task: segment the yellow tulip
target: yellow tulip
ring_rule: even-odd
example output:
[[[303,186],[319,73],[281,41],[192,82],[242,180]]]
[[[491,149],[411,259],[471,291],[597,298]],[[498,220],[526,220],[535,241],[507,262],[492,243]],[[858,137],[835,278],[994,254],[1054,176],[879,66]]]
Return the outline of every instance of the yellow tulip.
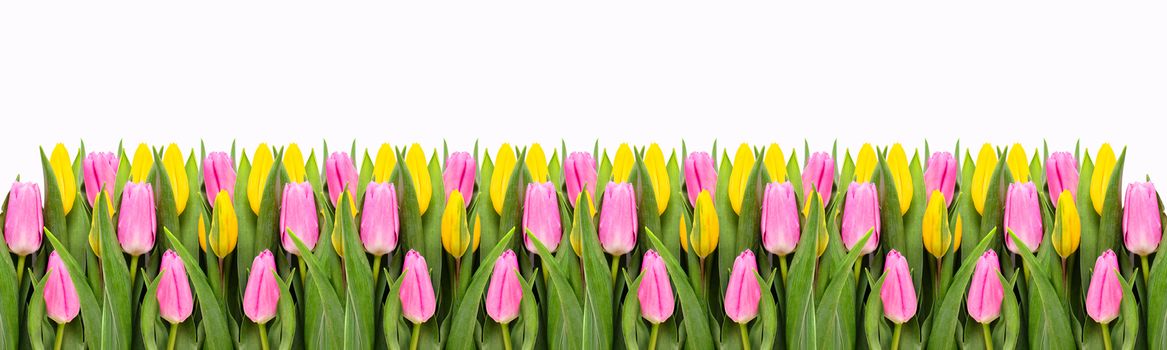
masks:
[[[424,215],[428,208],[430,203],[433,189],[429,171],[426,161],[425,152],[418,143],[414,143],[409,149],[406,156],[406,166],[410,173],[420,209],[420,214]]]
[[[472,252],[477,251],[479,247],[481,235],[481,216],[477,213],[474,218],[473,230],[472,241],[469,249]]]
[[[1010,149],[1006,159],[1008,168],[1015,182],[1021,183],[1029,180],[1030,171],[1029,164],[1025,151],[1022,145],[1016,142]]]
[[[777,143],[772,143],[766,151],[764,157],[763,161],[772,182],[786,182],[786,164],[785,157],[781,149]]]
[[[1081,235],[1081,226],[1079,214],[1074,198],[1069,190],[1065,190],[1059,195],[1055,223],[1052,232],[1051,242],[1059,256],[1065,259],[1074,253],[1079,247]]]
[[[457,204],[464,203],[464,199],[461,193],[457,190],[452,190],[449,196],[445,210],[442,216],[441,227],[441,239],[443,246],[448,253],[456,259],[460,259],[470,246],[472,238],[467,227],[465,206]]]
[[[383,143],[380,147],[376,154],[376,158],[374,163],[373,176],[373,181],[380,183],[388,182],[396,165],[397,159],[393,149],[389,143]]]
[[[548,181],[548,162],[545,154],[539,143],[534,143],[527,152],[525,162],[527,168],[531,175],[531,180],[534,182],[544,182]]]
[[[830,239],[826,225],[825,217],[820,216],[818,223],[818,234],[816,252],[816,256],[820,257],[824,254],[826,249],[828,246]]]
[[[198,214],[197,233],[201,250],[204,252],[207,250],[206,243],[208,233],[205,221],[205,212],[201,210]]]
[[[113,205],[110,199],[111,198],[108,191],[103,189],[96,199],[97,202],[94,203],[94,209],[91,214],[90,221],[94,225],[91,225],[88,235],[88,240],[92,250],[97,258],[101,259],[101,243],[97,223],[99,219],[98,203],[102,202],[106,203],[107,208],[111,209],[108,213],[109,218],[111,221],[114,214],[113,210]]]
[[[698,195],[697,204],[694,215],[695,224],[690,235],[690,240],[695,252],[700,258],[704,258],[711,254],[717,247],[719,236],[719,223],[718,218],[711,195],[708,191],[703,191]]]
[[[578,212],[573,216],[571,229],[569,233],[569,241],[574,252],[578,257],[582,256],[582,247],[581,232],[582,228],[579,220],[589,220],[595,213],[594,207],[591,207],[588,212],[582,213]],[[591,201],[590,195],[585,191],[579,195],[585,201]],[[588,215],[585,217],[580,215]]]
[[[962,238],[963,225],[961,216],[959,214],[956,220],[955,227],[953,230],[953,238],[952,251],[955,252],[959,249],[961,244]]]
[[[906,154],[901,144],[895,143],[887,155],[887,165],[895,184],[900,205],[901,215],[905,214],[909,210],[914,192],[913,182]]]
[[[989,143],[985,143],[979,152],[975,166],[971,187],[971,193],[974,205],[979,214],[983,214],[987,195],[994,171],[998,163],[997,153]]]
[[[924,214],[922,228],[923,243],[928,252],[938,259],[943,258],[952,243],[953,237],[948,225],[949,220],[946,205],[946,201],[942,192],[934,189],[928,201],[926,210]]]
[[[616,153],[611,174],[612,174],[611,180],[614,182],[626,182],[628,181],[634,166],[635,161],[631,149],[627,143],[622,143],[619,147]]]
[[[58,143],[53,150],[49,159],[50,167],[57,182],[64,209],[66,215],[70,212],[76,197],[77,191],[77,184],[71,161],[67,150],[63,144]]]
[[[743,198],[748,186],[748,178],[755,163],[754,155],[748,144],[742,143],[736,152],[732,168],[728,185],[728,194],[733,210],[740,215]]]
[[[238,238],[238,219],[232,202],[228,192],[224,190],[219,192],[216,196],[213,217],[214,224],[211,230],[211,249],[220,259],[224,258],[231,253],[235,249]]]
[[[153,166],[154,158],[149,148],[145,143],[141,143],[135,151],[131,165],[131,174],[130,181],[141,183],[145,182],[148,178]]]
[[[861,148],[858,154],[855,171],[855,180],[860,183],[869,182],[874,173],[878,163],[876,154],[873,147],[870,143],[865,143]]]
[[[645,167],[652,185],[658,210],[658,215],[663,214],[668,206],[671,190],[671,184],[662,151],[657,143],[652,143],[645,155],[644,161]]]
[[[284,152],[283,163],[289,178],[289,182],[298,183],[306,181],[306,173],[304,157],[300,149],[296,143],[291,143]]]
[[[176,144],[172,143],[164,151],[162,160],[163,166],[167,173],[176,204],[177,213],[180,214],[184,213],[189,196],[190,187],[183,159],[183,153]]]
[[[1110,180],[1116,164],[1116,159],[1114,151],[1107,142],[1100,147],[1094,165],[1090,186],[1090,195],[1094,208],[1097,213],[1101,214],[1109,185]]]
[[[508,144],[504,142],[499,149],[496,156],[495,165],[491,177],[490,192],[490,198],[496,213],[502,213],[504,202],[511,176],[517,161],[512,147]]]
[[[679,228],[678,232],[680,237],[679,241],[683,251],[688,252],[688,239],[687,235],[688,231],[687,225],[687,221],[684,214],[682,214],[679,219]]]
[[[261,202],[269,173],[274,163],[274,159],[270,147],[264,143],[259,144],[251,161],[251,168],[248,180],[247,194],[250,205],[254,213],[259,214]]]
[[[341,258],[344,258],[344,253],[345,253],[343,241],[343,234],[341,230],[340,220],[337,217],[334,222],[333,229],[331,236],[331,241],[335,250]],[[351,191],[343,191],[340,200],[349,203],[351,208],[355,207],[353,196]],[[357,212],[355,210],[350,213],[351,217],[355,220]],[[339,215],[340,211],[336,211],[336,214]],[[320,211],[324,214],[324,208]],[[358,224],[357,223],[359,229],[359,222]]]

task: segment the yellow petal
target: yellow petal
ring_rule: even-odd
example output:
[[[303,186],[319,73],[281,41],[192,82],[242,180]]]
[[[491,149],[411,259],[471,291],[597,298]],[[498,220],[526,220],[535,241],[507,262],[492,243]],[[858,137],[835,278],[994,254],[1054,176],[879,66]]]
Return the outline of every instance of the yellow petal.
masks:
[[[77,194],[77,183],[70,158],[67,150],[63,144],[58,143],[53,150],[50,157],[50,167],[56,179],[65,213],[67,215],[71,210]]]
[[[383,143],[377,152],[374,164],[373,177],[373,181],[380,183],[388,182],[397,162],[396,155],[389,143]]]
[[[226,190],[222,190],[216,196],[213,217],[215,224],[215,236],[214,253],[220,258],[224,258],[232,252],[236,247],[238,236],[238,219],[231,198]]]
[[[1020,183],[1029,181],[1029,163],[1024,149],[1022,145],[1016,142],[1010,149],[1007,155],[1007,165],[1014,180],[1016,182]]]
[[[862,183],[870,181],[878,162],[873,146],[869,143],[865,143],[861,148],[858,154],[855,171],[855,181]]]
[[[414,143],[410,148],[406,156],[406,165],[410,173],[416,193],[420,214],[424,215],[428,208],[431,200],[432,192],[432,184],[428,167],[426,161],[425,152],[418,143]]]
[[[517,161],[517,159],[512,148],[508,143],[503,143],[499,149],[496,156],[496,161],[491,178],[490,191],[490,198],[496,213],[501,214],[510,179]]]
[[[477,214],[474,216],[473,233],[472,241],[470,249],[472,251],[477,251],[479,246],[481,235],[481,216]]]
[[[208,234],[205,219],[205,212],[200,211],[198,215],[198,219],[197,228],[200,248],[203,252],[207,252],[206,242]]]
[[[465,210],[464,206],[456,203],[464,203],[464,199],[461,193],[457,190],[453,190],[450,194],[442,216],[441,231],[441,238],[443,246],[447,252],[456,259],[459,259],[466,251],[470,243],[470,235],[466,227]]]
[[[740,214],[744,194],[748,185],[748,177],[755,163],[754,155],[748,144],[742,143],[737,150],[735,156],[730,176],[728,187],[728,194],[732,207],[736,213]]]
[[[996,152],[990,144],[985,143],[982,147],[978,154],[971,185],[972,198],[977,212],[983,215],[986,198],[992,178],[993,172],[997,165],[998,160]]]
[[[1081,226],[1079,213],[1074,198],[1069,190],[1064,190],[1059,196],[1058,201],[1055,225],[1052,235],[1052,242],[1056,251],[1063,259],[1067,258],[1075,252],[1079,248],[1081,233]]]
[[[274,163],[274,158],[270,148],[266,143],[261,143],[257,147],[253,158],[251,162],[251,168],[248,180],[247,194],[250,205],[254,213],[259,213],[261,203],[268,176]]]
[[[946,201],[943,195],[939,190],[934,190],[928,201],[923,220],[922,230],[923,242],[926,249],[937,259],[941,259],[948,251],[948,247],[951,242],[950,232],[947,225],[947,214]]]
[[[668,207],[671,189],[671,185],[669,175],[664,161],[663,153],[658,144],[652,143],[644,157],[644,164],[652,185],[656,203],[658,210],[658,215],[663,214]]]
[[[141,143],[135,151],[131,165],[131,181],[140,183],[146,181],[152,169],[154,158],[149,148],[145,143]]]
[[[536,143],[527,151],[526,156],[525,163],[531,175],[532,182],[544,182],[548,181],[548,164],[546,156],[540,144]]]
[[[1090,192],[1092,203],[1096,212],[1101,214],[1106,197],[1106,193],[1109,186],[1110,180],[1116,164],[1116,159],[1115,154],[1109,143],[1105,143],[1101,147],[1098,152],[1094,165],[1090,186]]]
[[[304,157],[300,149],[297,144],[293,143],[287,147],[284,153],[283,163],[289,178],[289,182],[298,183],[306,181],[306,173]]]
[[[958,251],[961,243],[963,227],[962,218],[959,214],[956,220],[955,227],[953,231],[953,245],[952,252]]]
[[[163,153],[162,162],[167,174],[174,195],[178,214],[182,214],[188,201],[190,188],[181,150],[175,143],[171,143]]]
[[[826,249],[828,246],[830,238],[826,225],[825,216],[820,216],[818,222],[818,232],[816,256],[820,257],[824,254]]]
[[[709,192],[703,190],[698,196],[697,203],[697,207],[695,211],[695,220],[697,220],[690,238],[695,252],[701,258],[707,257],[717,246],[719,235],[719,222],[712,198]]]
[[[786,182],[786,164],[785,157],[781,149],[777,143],[772,143],[765,152],[764,161],[765,166],[770,177],[771,182]]]
[[[612,170],[612,182],[627,182],[634,166],[634,157],[630,147],[627,143],[622,143],[619,147],[616,153]]]
[[[683,213],[679,218],[679,228],[678,232],[680,236],[679,242],[684,252],[688,252],[688,244],[689,239],[688,234],[687,221]]]
[[[906,154],[901,144],[895,143],[887,155],[887,164],[890,172],[895,183],[901,211],[901,215],[906,214],[910,207],[914,190],[912,178]]]

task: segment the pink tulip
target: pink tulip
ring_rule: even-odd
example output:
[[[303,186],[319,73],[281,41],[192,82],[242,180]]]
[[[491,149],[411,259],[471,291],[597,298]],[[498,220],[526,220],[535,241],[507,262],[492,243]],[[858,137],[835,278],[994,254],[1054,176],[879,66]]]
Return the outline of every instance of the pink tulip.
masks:
[[[1125,198],[1123,228],[1125,246],[1130,251],[1140,256],[1146,256],[1156,251],[1162,237],[1162,225],[1160,215],[1160,210],[1156,190],[1153,184],[1149,182],[1136,182],[1128,185]]]
[[[749,322],[756,317],[761,293],[761,289],[756,277],[756,260],[752,251],[747,249],[735,259],[727,287],[724,306],[727,316],[735,322],[740,324]]]
[[[695,206],[696,200],[699,194],[703,191],[708,191],[712,197],[717,187],[717,171],[709,154],[705,152],[692,152],[685,160],[684,168],[685,172],[685,181],[688,195],[691,205]]]
[[[59,324],[69,323],[76,317],[80,309],[79,298],[70,274],[57,252],[53,251],[50,255],[46,269],[49,273],[48,279],[45,283],[44,290],[45,311],[49,318]]]
[[[124,252],[134,256],[139,256],[152,250],[155,240],[157,226],[156,219],[155,204],[153,191],[150,183],[142,183],[128,182],[124,185],[118,219],[118,239]]]
[[[94,206],[98,193],[103,189],[111,194],[115,191],[116,176],[119,164],[118,158],[112,153],[108,152],[91,152],[83,161],[82,169],[87,198],[90,206]]]
[[[557,249],[561,239],[562,233],[558,200],[554,184],[550,182],[530,183],[527,188],[525,202],[523,206],[523,228],[530,231],[545,245],[547,249],[553,252]],[[536,252],[536,247],[529,237],[524,234],[525,247],[532,252]]]
[[[310,183],[305,182],[291,183],[286,184],[283,192],[280,221],[282,244],[286,251],[296,255],[300,253],[286,230],[290,230],[298,236],[309,250],[314,249],[318,239],[319,231],[314,192]]]
[[[1097,323],[1106,324],[1115,319],[1119,313],[1124,291],[1116,272],[1119,267],[1116,255],[1112,250],[1107,250],[1096,259],[1087,294],[1086,307],[1088,315]]]
[[[37,183],[31,182],[14,182],[9,193],[6,216],[4,226],[4,237],[10,251],[19,256],[26,256],[39,250],[43,237],[43,209],[40,189]]]
[[[1013,231],[1022,241],[1030,251],[1036,250],[1043,240],[1042,219],[1036,186],[1031,182],[1010,184],[1007,195],[1003,223],[1007,230]],[[1005,235],[1007,248],[1015,254],[1019,251],[1010,234],[1006,230]]]
[[[413,250],[409,250],[405,256],[403,266],[404,279],[401,283],[399,296],[402,306],[402,313],[405,318],[416,324],[423,324],[432,317],[436,308],[436,298],[425,257]]]
[[[334,152],[328,158],[325,165],[328,191],[332,203],[335,207],[338,201],[342,191],[346,190],[352,192],[354,187],[358,186],[358,174],[351,157],[345,152]]]
[[[622,183],[610,182],[605,189],[598,230],[598,235],[601,245],[605,251],[612,255],[618,256],[630,252],[635,246],[637,239],[638,223],[635,194],[632,184],[628,183]]]
[[[817,189],[822,198],[825,203],[831,199],[832,189],[835,173],[835,162],[828,153],[822,152],[815,152],[811,157],[802,173],[803,195],[809,197],[812,190]]]
[[[449,155],[446,161],[446,167],[443,176],[443,182],[447,197],[454,189],[463,194],[465,206],[469,206],[471,200],[476,178],[476,161],[468,152],[456,152]]]
[[[860,183],[852,182],[846,194],[846,200],[843,213],[843,222],[841,228],[842,240],[847,250],[853,249],[855,244],[865,236],[870,229],[872,232],[871,236],[866,242],[861,251],[864,255],[873,252],[877,248],[880,236],[881,222],[878,192],[873,183]]]
[[[935,152],[928,160],[927,169],[924,174],[925,184],[925,193],[931,193],[938,189],[944,196],[946,202],[946,206],[950,206],[954,197],[954,191],[957,174],[956,167],[956,162],[953,156],[947,152]]]
[[[486,310],[489,316],[496,322],[500,324],[507,324],[518,316],[523,295],[523,288],[517,274],[518,264],[515,253],[511,250],[507,250],[497,259],[493,268],[489,286],[486,296]]]
[[[770,183],[765,188],[761,211],[761,230],[762,242],[765,249],[773,254],[784,256],[794,251],[800,238],[800,232],[798,206],[792,183],[787,182],[782,183]]]
[[[275,262],[274,257],[270,250],[265,250],[253,259],[243,299],[243,309],[247,317],[257,324],[264,324],[275,316],[281,294],[280,286],[275,278]]]
[[[234,162],[226,152],[212,152],[203,160],[203,171],[205,186],[209,203],[213,208],[215,200],[215,196],[221,191],[227,191],[232,201],[236,183],[236,172],[234,168]]]
[[[584,152],[573,152],[568,157],[565,162],[564,172],[569,202],[573,206],[581,193],[585,191],[593,198],[597,183],[597,175],[596,162],[590,153]]]
[[[173,324],[181,323],[187,319],[193,311],[194,302],[186,270],[182,260],[173,250],[167,250],[163,255],[160,267],[161,275],[157,288],[157,297],[159,312],[162,318]]]
[[[907,260],[897,251],[893,249],[888,254],[885,261],[885,280],[880,291],[880,295],[885,316],[894,323],[899,324],[905,323],[913,317],[917,310],[917,299],[912,278]]]
[[[675,301],[671,284],[664,261],[654,249],[645,252],[642,264],[642,281],[638,288],[637,295],[639,301],[642,316],[652,324],[659,324],[668,320],[674,312]]]
[[[975,266],[974,274],[969,288],[967,300],[967,309],[970,316],[979,323],[989,323],[999,317],[1004,293],[1004,289],[999,278],[999,264],[998,257],[994,250],[989,249],[979,258]]]
[[[399,236],[399,218],[397,198],[395,187],[392,183],[384,183],[370,182],[367,186],[364,196],[364,200],[361,218],[360,237],[366,251],[377,256],[388,254],[396,248]]]
[[[1046,177],[1050,192],[1049,193],[1049,198],[1057,198],[1064,191],[1069,190],[1076,200],[1077,189],[1079,184],[1079,174],[1078,163],[1072,154],[1065,152],[1054,152],[1049,158],[1046,163]],[[1054,199],[1053,203],[1056,207],[1058,201]]]

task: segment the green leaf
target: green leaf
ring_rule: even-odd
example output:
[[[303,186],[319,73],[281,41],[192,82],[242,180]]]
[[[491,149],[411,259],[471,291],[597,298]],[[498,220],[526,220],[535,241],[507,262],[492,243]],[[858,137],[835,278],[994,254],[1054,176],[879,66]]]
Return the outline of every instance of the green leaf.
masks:
[[[1139,309],[1135,302],[1136,296],[1133,292],[1133,283],[1124,278],[1120,272],[1116,271],[1116,275],[1122,284],[1123,288],[1123,297],[1121,303],[1121,312],[1123,328],[1122,339],[1122,350],[1133,350],[1139,341],[1138,335],[1140,327],[1140,320]],[[1137,268],[1132,276],[1139,276]]]
[[[1012,240],[1019,246],[1017,250],[1022,257],[1026,268],[1029,272],[1028,281],[1031,285],[1029,291],[1027,332],[1030,340],[1030,347],[1034,349],[1070,349],[1076,347],[1072,334],[1070,323],[1067,311],[1037,258],[1033,256],[1020,238],[1013,232],[1009,230]]]
[[[206,277],[198,265],[199,260],[186,249],[174,234],[167,229],[163,229],[166,235],[183,262],[196,295],[202,320],[200,325],[208,336],[204,339],[206,347],[214,349],[231,349],[233,345],[229,336],[224,336],[230,334],[228,329],[226,315],[209,284]],[[107,260],[116,260],[114,259],[103,259],[103,262]]]
[[[814,349],[817,345],[815,305],[814,294],[815,267],[819,234],[819,230],[825,229],[824,214],[819,196],[810,196],[811,201],[809,214],[805,221],[798,245],[795,251],[787,281],[786,308],[786,343],[788,349]]]
[[[995,229],[989,232],[961,263],[960,268],[956,273],[952,283],[938,305],[936,306],[930,319],[932,326],[927,339],[929,349],[954,349],[957,343],[952,340],[956,338],[959,317],[965,312],[961,307],[977,261],[988,247],[995,233]]]
[[[14,281],[0,284],[0,348],[7,349],[16,348],[19,344],[19,328],[21,317],[19,313],[20,301],[18,296],[19,286],[15,283],[17,272],[10,256],[9,250],[5,240],[0,239],[0,257],[6,257],[0,260],[0,281]],[[63,249],[58,244],[55,249]],[[85,279],[76,279],[81,282]],[[0,218],[5,216],[1,213]]]
[[[576,209],[574,217],[573,228],[578,227],[577,233],[581,235],[583,267],[586,287],[585,314],[586,332],[583,344],[585,348],[611,348],[614,337],[613,313],[612,309],[613,301],[613,282],[614,278],[606,264],[605,255],[602,250],[588,207],[589,197],[586,192],[576,199]]]
[[[34,286],[27,312],[27,318],[25,321],[27,324],[28,339],[33,349],[39,350],[44,349],[44,342],[41,342],[45,335],[42,331],[42,327],[45,323],[45,311],[44,288],[49,276],[48,270],[40,281],[33,280]],[[14,331],[14,335],[19,334],[19,331]],[[11,348],[16,349],[15,343]]]
[[[374,336],[372,272],[360,241],[350,203],[350,196],[341,196],[337,206],[337,220],[335,234],[342,234],[344,249],[348,256],[344,261],[347,285],[346,306],[344,316],[344,349],[372,349]]]
[[[383,305],[382,318],[382,325],[386,343],[390,349],[399,349],[402,342],[406,340],[399,338],[398,326],[401,319],[401,306],[399,294],[401,285],[404,279],[404,273],[392,285],[386,298]],[[384,275],[389,276],[388,271],[384,271]]]
[[[149,283],[142,301],[138,317],[138,320],[144,346],[149,350],[154,350],[158,348],[158,343],[165,340],[160,338],[155,332],[155,323],[159,316],[159,307],[156,296],[157,292],[157,288],[162,276],[161,270],[157,277]],[[141,273],[145,276],[144,269]]]
[[[878,281],[872,282],[871,277],[870,270],[867,270],[867,276],[872,292],[868,296],[864,312],[864,333],[866,336],[867,345],[869,349],[883,349],[883,343],[881,334],[886,333],[886,327],[883,321],[882,306],[882,301],[879,294],[886,277],[886,274],[881,275]]]
[[[665,262],[670,279],[682,309],[684,329],[688,346],[698,349],[714,349],[713,337],[710,333],[711,328],[706,308],[698,300],[693,288],[689,283],[686,273],[671,252],[667,251],[665,246],[651,230],[647,234],[653,247]]]
[[[108,212],[108,207],[103,202],[96,205],[94,229],[98,231],[105,258],[101,259],[102,270],[104,279],[104,291],[101,330],[101,348],[106,349],[130,349],[132,342],[132,320],[131,291],[132,285],[127,264],[121,257],[121,247],[117,240]],[[197,270],[197,267],[188,267],[188,270]]]
[[[532,282],[527,281],[521,274],[517,274],[523,288],[523,295],[520,308],[520,313],[522,318],[523,332],[524,332],[522,350],[532,350],[537,343],[539,328],[539,310],[533,292],[534,287]]]
[[[503,252],[509,249],[514,233],[513,229],[504,235],[489,253],[485,255],[479,268],[474,274],[464,297],[459,304],[452,310],[453,314],[451,329],[458,330],[474,329],[477,324],[477,320],[486,287],[493,270],[494,265]],[[469,349],[475,341],[473,332],[452,332],[446,340],[447,349]],[[394,296],[398,289],[395,285],[386,303],[399,303]],[[387,313],[384,323],[396,322],[396,319],[390,320]],[[387,328],[386,335],[391,332]]]
[[[817,346],[823,349],[852,349],[856,346],[855,297],[857,284],[856,277],[850,274],[848,266],[853,266],[861,256],[862,249],[852,249],[845,257],[842,264],[830,275],[830,285],[819,303],[815,317],[816,324]],[[874,230],[870,229],[854,246],[863,247],[872,236]]]
[[[292,296],[289,290],[291,281],[284,281],[274,269],[272,272],[276,280],[280,286],[280,298],[278,306],[278,313],[281,326],[281,331],[279,349],[284,350],[290,350],[293,345],[297,326],[296,307],[293,303]],[[295,270],[293,270],[290,276],[295,276]]]
[[[640,320],[640,305],[636,291],[638,291],[643,279],[643,273],[641,273],[629,287],[630,292],[626,294],[622,306],[621,329],[625,346],[625,349],[638,349],[642,347],[638,330],[643,326]]]
[[[302,241],[290,228],[287,233],[296,246],[298,251],[305,252],[298,257],[308,265],[307,276],[312,286],[307,289],[309,293],[314,293],[321,304],[309,302],[305,307],[305,344],[308,349],[330,349],[343,347],[343,337],[337,337],[338,332],[342,330],[344,323],[343,308],[336,293],[326,276],[327,271],[320,261],[316,258]]]
[[[554,301],[559,304],[561,317],[567,344],[583,344],[582,329],[582,309],[567,278],[565,273],[558,264],[553,262],[555,257],[538,238],[530,230],[526,230],[527,237],[536,247],[539,255],[543,260],[543,266],[548,275],[553,295],[558,298]]]

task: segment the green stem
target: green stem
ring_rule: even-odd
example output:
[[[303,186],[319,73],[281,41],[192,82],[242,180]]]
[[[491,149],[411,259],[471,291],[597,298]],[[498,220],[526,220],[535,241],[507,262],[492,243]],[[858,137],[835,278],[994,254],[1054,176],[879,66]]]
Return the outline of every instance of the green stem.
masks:
[[[780,271],[784,286],[787,278],[788,272],[788,264],[786,260],[785,256],[779,256],[779,261]]]
[[[135,280],[136,274],[136,270],[137,272],[136,266],[140,256],[138,255],[134,255],[131,259],[129,267],[130,273],[129,278],[130,276],[130,286],[133,286],[133,284]]]
[[[741,337],[742,345],[743,350],[749,350],[751,347],[747,328],[746,323],[739,323],[739,328]]]
[[[170,350],[176,349],[175,348],[178,323],[171,323],[170,325],[168,342],[167,349]]]
[[[618,255],[613,255],[611,261],[611,278],[614,285],[617,279],[617,278],[619,263],[620,256]]]
[[[1145,256],[1140,256],[1141,263],[1142,267],[1142,271],[1144,279],[1145,284],[1149,286],[1149,264],[1148,257],[1144,255]]]
[[[982,325],[982,331],[985,343],[986,350],[993,350],[993,344],[990,327],[988,322],[980,324]]]
[[[512,344],[510,335],[509,324],[507,323],[501,323],[500,325],[503,338],[504,350],[512,350]]]
[[[260,323],[258,325],[260,337],[261,347],[262,350],[269,350],[269,344],[267,332],[266,327],[266,323]]]
[[[652,327],[649,340],[648,350],[655,350],[657,342],[659,330],[659,324],[653,324]]]
[[[409,349],[412,350],[416,350],[419,342],[421,324],[415,323],[414,322],[413,327],[412,334]]]
[[[902,328],[902,324],[897,323],[894,328],[891,346],[891,350],[898,350],[901,334]]]
[[[860,273],[861,269],[862,259],[857,259],[854,264],[854,279],[859,282]]]
[[[1112,348],[1110,333],[1109,326],[1108,324],[1101,324],[1103,338],[1104,346],[1104,350],[1111,350]]]
[[[60,350],[62,346],[64,333],[65,324],[59,323],[58,322],[56,332],[56,338],[54,348],[56,350]]]
[[[378,280],[379,273],[380,269],[380,265],[383,255],[378,255],[374,257],[372,268],[372,273],[374,285],[375,285]]]
[[[16,270],[17,272],[16,285],[19,287],[21,283],[24,270],[25,260],[26,262],[26,256],[19,256],[18,258]]]
[[[302,280],[302,284],[306,285],[306,264],[303,258],[297,257],[298,264],[300,271],[300,275]]]

